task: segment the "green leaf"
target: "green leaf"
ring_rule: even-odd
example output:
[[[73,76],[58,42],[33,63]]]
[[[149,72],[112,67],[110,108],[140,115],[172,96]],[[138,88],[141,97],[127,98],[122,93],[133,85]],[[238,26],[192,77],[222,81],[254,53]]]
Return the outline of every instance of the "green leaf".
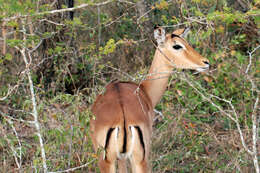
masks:
[[[216,9],[217,4],[216,3],[209,9],[208,13],[211,13],[215,11]]]
[[[8,45],[12,47],[19,46],[23,43],[23,40],[15,39],[8,39],[7,42]]]
[[[60,52],[64,49],[62,47],[58,46],[56,46],[54,52],[57,53],[62,53]]]
[[[12,56],[10,53],[8,53],[5,55],[5,59],[9,61],[11,61],[13,57]]]
[[[253,16],[253,18],[256,24],[257,24],[257,28],[260,28],[260,15],[257,16]],[[259,13],[260,14],[260,10]]]
[[[114,51],[116,47],[115,40],[114,39],[110,39],[106,44],[105,47],[102,48],[101,46],[99,50],[103,53],[101,54],[103,54],[107,55],[114,52]]]

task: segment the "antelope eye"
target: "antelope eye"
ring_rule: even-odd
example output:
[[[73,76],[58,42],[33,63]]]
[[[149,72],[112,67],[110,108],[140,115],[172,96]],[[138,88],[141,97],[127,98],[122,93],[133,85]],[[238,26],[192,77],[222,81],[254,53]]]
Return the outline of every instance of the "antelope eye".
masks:
[[[184,48],[180,45],[177,44],[172,47],[176,50],[178,50]]]

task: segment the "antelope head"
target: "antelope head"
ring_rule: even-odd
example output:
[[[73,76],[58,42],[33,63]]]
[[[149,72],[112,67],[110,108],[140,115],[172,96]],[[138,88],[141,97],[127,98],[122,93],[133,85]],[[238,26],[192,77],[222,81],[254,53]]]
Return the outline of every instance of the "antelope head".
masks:
[[[201,55],[193,48],[190,45],[184,38],[185,38],[189,31],[189,29],[179,29],[169,34],[165,34],[165,30],[162,28],[156,28],[154,32],[154,36],[157,41],[158,45],[158,48],[161,53],[167,61],[168,65],[176,68],[187,69],[192,69],[197,71],[200,72],[204,71],[208,69],[210,65],[209,60],[205,58]]]

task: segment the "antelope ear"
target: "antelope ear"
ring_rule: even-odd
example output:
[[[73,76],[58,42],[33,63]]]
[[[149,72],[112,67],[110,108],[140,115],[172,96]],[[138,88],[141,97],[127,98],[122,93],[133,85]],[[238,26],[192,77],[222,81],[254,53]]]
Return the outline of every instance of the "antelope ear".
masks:
[[[183,38],[185,38],[188,34],[190,30],[189,28],[181,28],[183,29],[178,29],[173,32],[172,34],[177,35]]]
[[[158,46],[162,46],[164,43],[166,38],[165,34],[165,30],[163,28],[159,27],[155,29],[154,32],[154,37],[156,40],[158,44]]]
[[[183,38],[186,38],[190,30],[190,28],[185,28],[183,32],[180,36]]]

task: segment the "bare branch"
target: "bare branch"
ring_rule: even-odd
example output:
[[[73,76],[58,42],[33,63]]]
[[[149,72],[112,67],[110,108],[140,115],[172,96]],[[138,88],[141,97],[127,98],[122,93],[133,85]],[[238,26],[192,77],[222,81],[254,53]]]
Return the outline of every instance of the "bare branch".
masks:
[[[41,44],[42,44],[43,40],[42,38],[40,41],[33,49],[29,50],[29,54],[33,52],[37,49],[38,49]]]
[[[257,47],[250,52],[248,52],[249,56],[249,63],[246,69],[245,73],[247,74],[250,69],[252,62],[252,55],[259,47],[260,49],[260,45],[257,46]]]
[[[10,148],[14,157],[15,162],[19,170],[21,167],[22,163],[22,159],[21,144],[20,140],[18,136],[18,134],[13,124],[12,120],[9,119],[4,117],[4,118],[8,123],[11,127],[15,135],[19,146],[18,148],[16,149],[13,143],[13,141],[12,143],[4,131],[3,133],[4,137],[6,140],[8,144],[8,145]],[[17,149],[18,149],[19,153],[17,153]]]
[[[259,126],[258,128],[257,125],[257,114],[256,114],[258,106],[259,100],[259,99],[258,95],[257,95],[253,110],[252,117],[252,121],[253,125],[252,130],[253,148],[252,157],[253,155],[253,160],[256,171],[256,173],[259,173],[260,171],[259,165],[258,162],[258,155],[257,148],[256,145],[257,147],[258,132],[257,134]]]
[[[65,26],[65,24],[59,23],[46,19],[43,19],[38,22],[44,22],[45,21],[52,24],[60,26]]]
[[[45,152],[42,135],[41,134],[41,129],[40,124],[38,120],[38,113],[37,108],[36,97],[35,95],[33,81],[32,81],[30,69],[27,70],[27,75],[29,83],[30,90],[32,103],[33,109],[32,116],[33,114],[34,120],[34,124],[36,129],[36,133],[39,139],[40,146],[41,150],[42,163],[44,171],[44,173],[46,173],[48,172],[47,168]],[[26,48],[24,47],[21,49],[18,48],[21,54],[23,59],[27,69],[28,67],[29,69],[30,63],[28,60],[25,52],[26,50]],[[25,29],[25,24],[23,19],[22,21],[22,25],[24,33],[23,38],[24,42],[26,40],[26,36],[25,34],[26,30]]]
[[[17,159],[15,159],[16,161],[16,163],[18,167],[18,169],[20,169],[22,164],[22,155],[21,148],[22,146],[20,140],[18,136],[18,134],[14,126],[12,121],[9,119],[7,119],[7,121],[10,125],[15,135],[18,142],[19,148],[18,146],[19,153],[17,154],[16,150],[14,154],[18,155],[19,161],[19,163]]]
[[[83,4],[80,5],[72,8],[67,8],[55,10],[50,11],[46,11],[37,13],[30,15],[19,15],[7,18],[2,19],[2,21],[7,22],[20,18],[26,18],[30,16],[37,16],[51,14],[66,12],[70,11],[74,11],[80,9],[85,8],[89,6],[102,6],[107,4],[113,2],[113,0],[109,0],[104,2],[99,3],[95,3]]]
[[[129,4],[134,5],[135,3],[129,1],[123,0],[119,0],[117,1]]]
[[[81,168],[87,167],[87,166],[97,160],[95,159],[93,159],[93,160],[83,165],[76,167],[61,171],[51,172],[47,172],[50,173],[61,173],[74,171]]]
[[[6,114],[1,111],[0,110],[0,115],[2,115],[5,119],[9,120],[7,119],[11,120],[25,123],[32,124],[34,123],[34,121],[30,121],[21,119],[14,118]]]
[[[10,85],[8,88],[8,90],[6,94],[4,95],[6,96],[0,97],[0,101],[2,101],[8,98],[20,85],[23,80],[24,80],[25,76],[26,75],[24,75],[27,70],[26,68],[25,70],[21,72],[21,75],[19,79],[15,85],[11,87]]]
[[[197,23],[205,25],[209,25],[209,23],[205,22],[201,22],[203,21],[207,21],[207,18],[203,18],[199,19],[192,17],[187,18],[187,17],[184,16],[185,19],[192,22],[189,23],[197,22],[195,23]]]
[[[164,116],[161,111],[159,111],[155,109],[154,108],[154,112],[159,115],[157,116],[155,116],[153,120],[154,122],[158,119],[160,118],[158,117],[164,118]]]
[[[2,101],[8,98],[11,93],[20,86],[19,85],[19,84],[14,85],[16,86],[10,87],[8,89],[7,94],[3,97],[0,98],[0,101]]]
[[[236,122],[236,119],[229,114],[225,111],[219,106],[210,99],[213,97],[212,95],[208,96],[205,95],[196,87],[195,86],[193,83],[192,81],[191,83],[191,79],[187,79],[186,77],[182,76],[181,79],[185,81],[200,95],[203,99],[207,101],[215,107],[222,113],[227,116],[232,120],[235,122]],[[214,97],[218,98],[217,96]]]
[[[250,150],[245,142],[244,136],[242,131],[240,127],[238,114],[237,114],[235,109],[232,103],[230,103],[232,102],[227,100],[211,94],[208,94],[208,96],[200,91],[193,83],[191,79],[187,79],[186,77],[182,77],[181,79],[187,82],[202,98],[207,101],[212,105],[215,107],[222,113],[228,117],[233,121],[235,122],[237,129],[240,135],[241,142],[243,146],[246,151],[247,152],[251,155],[253,155],[253,151]],[[233,116],[225,111],[212,100],[211,98],[215,98],[220,101],[222,101],[226,103],[230,106],[232,110]]]

